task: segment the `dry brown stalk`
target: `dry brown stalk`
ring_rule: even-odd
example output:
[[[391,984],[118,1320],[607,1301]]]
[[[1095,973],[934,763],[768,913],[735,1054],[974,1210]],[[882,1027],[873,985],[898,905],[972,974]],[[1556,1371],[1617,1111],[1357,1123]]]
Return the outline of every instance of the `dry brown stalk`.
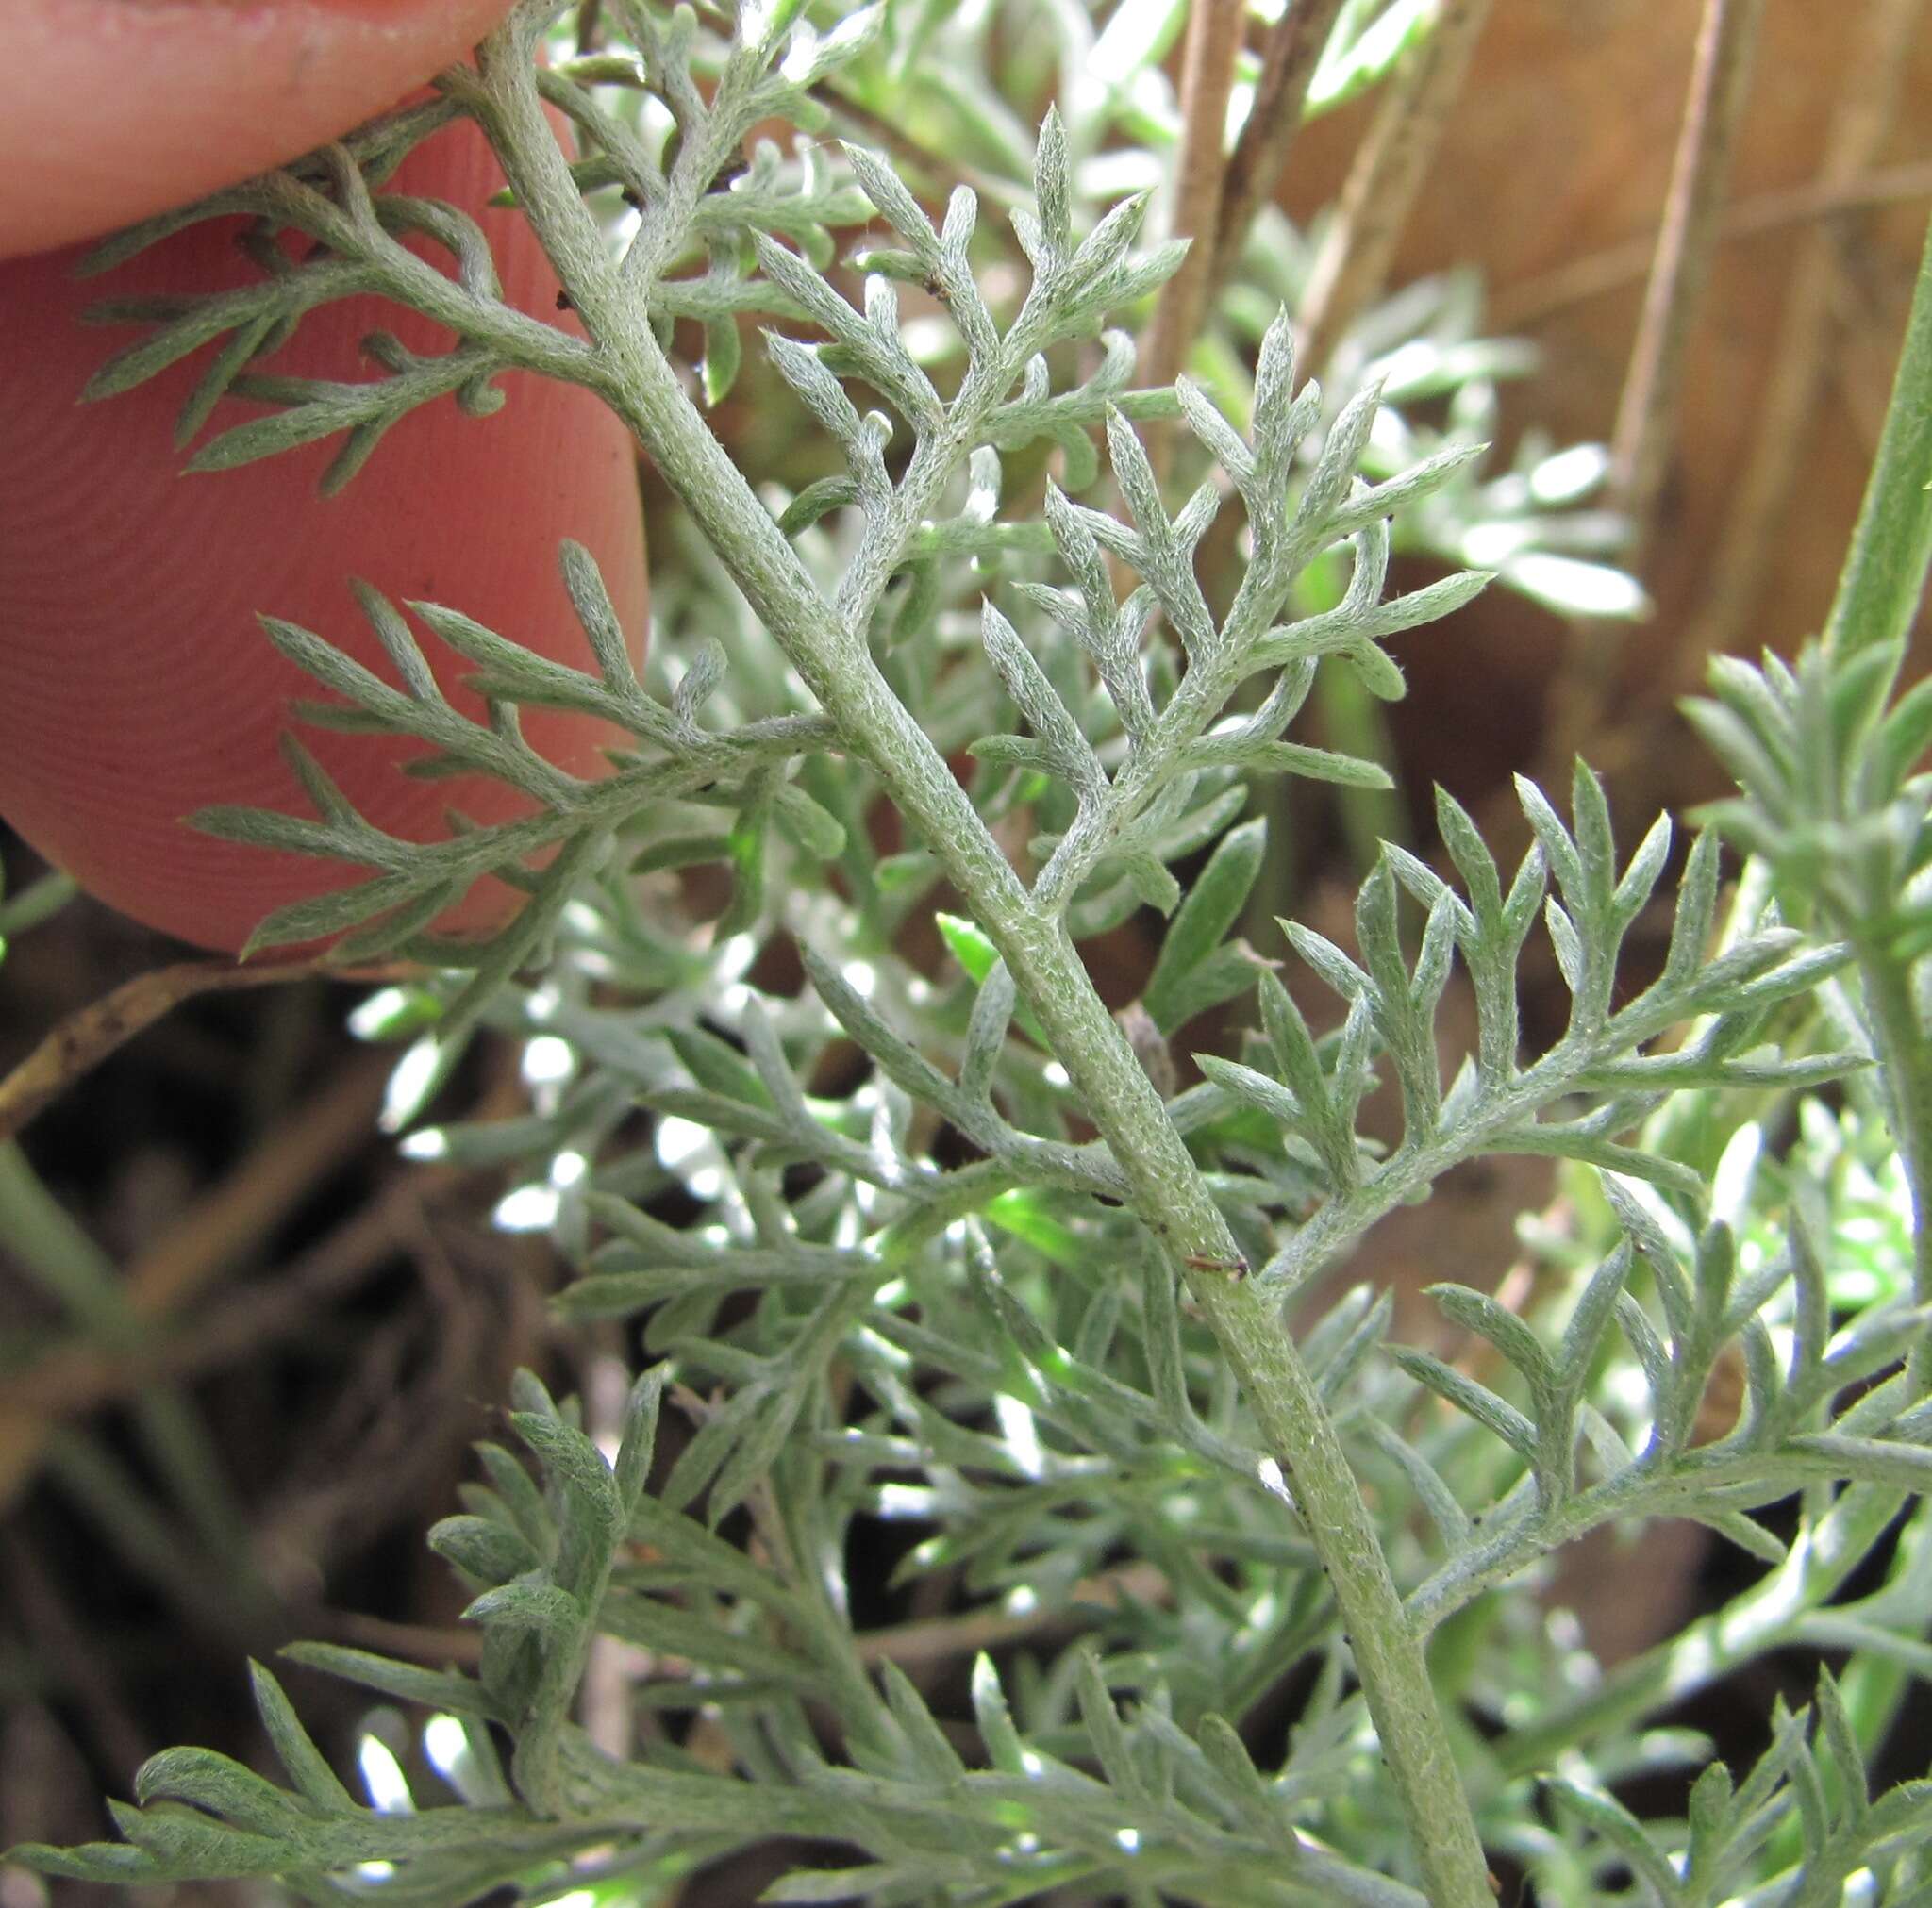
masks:
[[[183,1003],[203,994],[281,985],[327,973],[346,980],[385,980],[408,971],[390,967],[347,971],[330,968],[325,955],[299,960],[243,966],[221,959],[175,963],[137,976],[64,1018],[16,1068],[0,1080],[0,1141],[11,1137],[78,1079],[129,1039]]]
[[[1191,240],[1189,254],[1162,290],[1139,356],[1141,383],[1158,387],[1172,384],[1200,327],[1213,278],[1215,244],[1226,170],[1225,128],[1237,58],[1242,42],[1245,15],[1244,0],[1196,0],[1190,10],[1181,80],[1181,135],[1172,222],[1172,235]],[[1148,450],[1158,472],[1165,465],[1172,431],[1158,429],[1148,432]]]
[[[1734,202],[1723,214],[1719,240],[1727,243],[1765,235],[1790,225],[1932,197],[1932,162],[1915,161],[1874,170],[1840,182],[1820,176],[1789,189],[1766,191]],[[1535,327],[1574,305],[1621,290],[1647,276],[1658,239],[1654,233],[1570,260],[1556,269],[1499,289],[1487,301],[1487,318],[1499,332]]]
[[[1613,428],[1607,502],[1629,525],[1625,562],[1641,575],[1665,470],[1674,442],[1686,352],[1721,231],[1722,208],[1737,134],[1748,102],[1751,66],[1762,19],[1763,0],[1705,0],[1690,88],[1643,305]],[[1555,686],[1538,779],[1558,781],[1574,755],[1602,730],[1622,649],[1624,624],[1597,619],[1572,622],[1565,666]]]
[[[368,1137],[391,1065],[386,1055],[341,1072],[325,1092],[303,1103],[268,1130],[233,1172],[188,1212],[127,1270],[121,1294],[128,1321],[157,1322],[184,1305],[259,1242],[294,1203]],[[112,1362],[102,1347],[91,1346],[51,1353],[42,1368],[19,1375],[0,1407],[0,1510],[14,1499],[34,1474],[50,1435],[66,1413],[47,1410],[49,1390],[58,1399],[62,1372],[83,1388]]]
[[[1613,429],[1608,502],[1631,525],[1630,561],[1641,571],[1661,481],[1674,440],[1687,342],[1695,323],[1720,230],[1721,213],[1737,135],[1748,101],[1751,68],[1763,11],[1763,0],[1705,0],[1688,100],[1645,298]]]
[[[1357,153],[1312,271],[1299,317],[1299,357],[1310,370],[1318,370],[1338,340],[1384,288],[1396,248],[1457,100],[1492,0],[1444,0],[1437,23],[1388,88],[1368,136]]]
[[[1708,588],[1667,687],[1681,688],[1705,656],[1734,647],[1757,598],[1774,537],[1791,495],[1831,353],[1828,346],[1840,272],[1840,250],[1844,235],[1842,214],[1809,236],[1790,278],[1766,390],[1755,408],[1756,428],[1707,574]],[[1893,123],[1907,66],[1907,55],[1924,11],[1924,0],[1869,0],[1830,130],[1819,181],[1824,188],[1845,187],[1866,173]]]
[[[1239,257],[1258,208],[1272,198],[1285,172],[1301,124],[1307,91],[1344,0],[1293,0],[1287,12],[1271,27],[1262,49],[1260,72],[1251,110],[1228,162],[1222,190],[1219,222],[1212,250],[1211,284],[1224,283]]]

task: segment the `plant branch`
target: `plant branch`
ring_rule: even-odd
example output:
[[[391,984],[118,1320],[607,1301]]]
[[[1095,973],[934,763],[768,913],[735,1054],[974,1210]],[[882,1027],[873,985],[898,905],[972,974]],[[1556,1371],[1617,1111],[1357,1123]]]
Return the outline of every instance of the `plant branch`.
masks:
[[[1408,1813],[1415,1848],[1438,1908],[1489,1908],[1487,1867],[1420,1645],[1407,1624],[1372,1519],[1315,1384],[1273,1307],[1252,1286],[1204,1268],[1240,1263],[1239,1249],[1158,1097],[1058,924],[1043,921],[943,759],[884,681],[850,612],[866,592],[842,591],[847,617],[834,614],[746,482],[703,423],[651,334],[641,305],[613,267],[542,116],[524,53],[499,33],[481,52],[489,127],[509,179],[608,366],[605,388],[847,742],[866,757],[994,941],[1129,1181],[1135,1207],[1176,1265],[1234,1367],[1325,1559],[1391,1769]]]
[[[1335,1195],[1300,1227],[1260,1272],[1262,1283],[1287,1296],[1299,1292],[1351,1248],[1377,1220],[1456,1166],[1484,1154],[1536,1151],[1534,1146],[1518,1143],[1532,1133],[1539,1110],[1573,1091],[1592,1070],[1631,1053],[1700,1010],[1696,1001],[1674,993],[1637,1000],[1602,1027],[1573,1034],[1467,1111],[1449,1134],[1404,1145],[1357,1186]],[[1661,1089],[1624,1097],[1616,1103],[1635,1127],[1665,1097]]]

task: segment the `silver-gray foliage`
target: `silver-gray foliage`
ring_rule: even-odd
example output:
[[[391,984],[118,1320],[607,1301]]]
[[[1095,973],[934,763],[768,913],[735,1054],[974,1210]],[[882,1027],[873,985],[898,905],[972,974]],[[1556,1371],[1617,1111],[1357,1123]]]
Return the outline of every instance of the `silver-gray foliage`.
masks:
[[[563,568],[586,640],[580,668],[539,658],[453,608],[360,594],[392,674],[270,617],[268,636],[327,692],[307,721],[416,738],[437,769],[508,783],[530,804],[525,818],[430,845],[384,836],[297,746],[313,819],[223,810],[200,819],[232,839],[345,859],[371,871],[264,924],[258,941],[345,937],[344,956],[415,955],[435,972],[365,1017],[416,1037],[390,1110],[414,1123],[480,1024],[543,1046],[528,1116],[500,1125],[418,1127],[416,1153],[514,1169],[505,1222],[546,1226],[577,1266],[559,1310],[576,1319],[636,1319],[658,1363],[635,1390],[615,1456],[525,1377],[510,1421],[524,1452],[483,1451],[463,1513],[430,1536],[474,1596],[476,1673],[423,1669],[338,1648],[292,1653],[384,1695],[458,1719],[455,1803],[386,1815],[358,1805],[259,1670],[257,1698],[290,1785],[180,1750],[142,1771],[124,1842],[26,1854],[53,1874],[138,1881],[275,1875],[306,1899],[456,1903],[512,1883],[531,1900],[619,1875],[657,1884],[744,1844],[791,1835],[858,1852],[803,1865],[767,1899],[1019,1901],[1070,1889],[1084,1898],[1372,1906],[1488,1900],[1479,1847],[1503,1850],[1565,1902],[1924,1900],[1932,1817],[1923,1784],[1868,1800],[1866,1763],[1888,1713],[1862,1665],[1925,1674],[1924,1513],[1914,1510],[1890,1584],[1860,1606],[1832,1599],[1932,1474],[1931,1290],[1903,1247],[1848,1298],[1841,1240],[1871,1236],[1888,1093],[1882,991],[1922,947],[1925,788],[1912,777],[1932,710],[1874,665],[1832,678],[1729,667],[1700,720],[1745,790],[1691,843],[1670,912],[1667,951],[1641,986],[1624,946],[1673,852],[1667,821],[1621,860],[1601,784],[1521,786],[1532,842],[1507,877],[1468,814],[1440,797],[1441,868],[1390,846],[1361,885],[1351,952],[1295,921],[1270,951],[1241,937],[1266,825],[1241,820],[1257,779],[1284,774],[1361,789],[1386,782],[1376,765],[1284,738],[1324,667],[1380,698],[1405,684],[1383,643],[1449,613],[1484,586],[1480,570],[1386,595],[1392,536],[1419,520],[1435,549],[1462,536],[1483,447],[1448,440],[1374,483],[1361,475],[1384,394],[1374,381],[1335,402],[1298,380],[1278,313],[1259,339],[1246,414],[1184,379],[1171,392],[1133,387],[1132,317],[1178,259],[1141,245],[1141,195],[1106,208],[1080,184],[1099,119],[1048,114],[1011,221],[1023,271],[961,186],[938,218],[876,152],[764,146],[733,169],[747,134],[774,115],[813,118],[841,71],[874,96],[918,55],[920,8],[866,9],[821,29],[794,0],[743,8],[734,35],[689,8],[608,5],[608,49],[532,74],[534,38],[561,8],[529,0],[437,101],[113,244],[105,263],[193,218],[241,210],[318,241],[257,284],[159,314],[102,373],[103,395],[225,340],[182,421],[192,437],[225,390],[267,402],[195,455],[204,469],[344,434],[343,483],[411,405],[451,395],[486,410],[510,366],[574,380],[607,397],[637,428],[700,533],[659,585],[658,643],[640,675],[582,550]],[[1436,1286],[1463,1353],[1385,1345],[1391,1307],[1364,1287],[1313,1310],[1322,1282],[1396,1205],[1486,1154],[1551,1155],[1584,1206],[1530,1317],[1469,1284]],[[1487,1596],[1597,1526],[1652,1516],[1708,1523],[1771,1573],[1715,1620],[1699,1670],[1656,1651],[1598,1691],[1525,1602]],[[1624,1775],[1708,1750],[1644,1727],[1686,1687],[1784,1643],[1838,1641],[1859,1654],[1735,1782],[1712,1763],[1690,1790],[1688,1820],[1641,1821],[1611,1792]],[[587,319],[587,342],[504,307],[475,225],[378,189],[418,139],[475,117]],[[664,356],[691,319],[704,338],[694,382],[713,405],[744,377],[740,316],[823,439],[829,467],[793,495],[757,495],[728,468]],[[943,1574],[985,1606],[969,1717],[921,1674],[920,1627],[855,1629],[844,1560],[860,1525],[908,1526],[902,1576]],[[317,303],[375,290],[449,326],[441,357],[376,353],[385,374],[363,386],[299,384],[252,368]],[[627,1760],[573,1719],[591,1639],[647,1651],[642,1713],[691,1722],[723,1756],[653,1723]],[[1168,918],[1143,1001],[1115,1020],[1099,1006],[1074,947],[1142,908]],[[1727,1143],[1841,1081],[1842,1115],[1811,1101],[1832,1141],[1724,1204]],[[593,714],[630,735],[599,781],[564,776],[525,743],[516,711],[541,705]],[[455,944],[430,925],[493,872],[529,891],[493,938]],[[1567,1024],[1527,1052],[1518,1004],[1525,950],[1547,951],[1570,999]],[[1255,1025],[1182,1088],[1174,1044],[1210,1009],[1246,1000]],[[671,871],[717,865],[732,897],[708,938],[679,930]],[[1313,1684],[1283,1750],[1257,1764],[1241,1728],[1307,1665]],[[1171,510],[1137,424],[1186,430],[1198,486]],[[444,698],[410,622],[464,659],[489,705],[477,722]],[[906,921],[951,880],[936,981],[899,952]],[[1197,560],[1204,538],[1238,536],[1239,586],[1217,601]],[[1453,987],[1474,1003],[1474,1050],[1448,1055],[1438,1010]],[[780,942],[800,952],[794,996],[749,985]],[[901,321],[899,290],[943,313],[942,347]],[[1727,900],[1720,828],[1760,857]],[[873,214],[885,228],[835,272],[836,234]],[[652,1474],[662,1401],[692,1431]],[[1729,1369],[1740,1402],[1714,1428],[1707,1401]],[[541,104],[575,134],[567,158],[542,130]]]

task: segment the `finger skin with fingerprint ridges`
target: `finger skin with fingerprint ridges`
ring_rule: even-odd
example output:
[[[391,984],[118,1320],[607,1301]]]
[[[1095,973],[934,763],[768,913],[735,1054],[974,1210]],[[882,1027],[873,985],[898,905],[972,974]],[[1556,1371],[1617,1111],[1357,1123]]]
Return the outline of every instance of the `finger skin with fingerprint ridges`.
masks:
[[[509,0],[0,0],[0,257],[44,251],[120,227],[274,168],[361,123],[465,55],[509,9]]]
[[[227,472],[184,476],[170,434],[214,344],[128,393],[82,406],[78,394],[94,369],[134,333],[81,324],[79,312],[104,298],[194,291],[252,282],[258,274],[235,244],[241,221],[191,227],[100,279],[76,279],[77,249],[0,263],[0,814],[41,853],[125,913],[208,948],[237,950],[266,913],[297,899],[366,877],[368,870],[213,840],[180,825],[198,807],[229,803],[309,813],[278,745],[291,699],[318,694],[316,684],[271,647],[256,618],[263,612],[313,630],[391,681],[395,676],[348,587],[358,576],[392,599],[443,602],[544,655],[587,668],[591,658],[558,571],[559,540],[575,537],[597,558],[624,628],[641,645],[647,609],[643,539],[632,440],[590,393],[514,371],[499,378],[505,407],[480,420],[443,398],[402,417],[344,492],[324,499],[316,483],[341,443],[334,439]],[[447,805],[486,825],[525,812],[526,800],[486,777],[420,780],[400,772],[419,743],[308,729],[302,738],[372,822],[411,839],[445,837]],[[560,326],[555,275],[518,214],[483,208],[501,174],[477,130],[461,123],[425,141],[396,174],[395,191],[445,198],[479,218],[492,243],[508,302]],[[380,374],[360,341],[382,328],[417,353],[447,350],[450,335],[416,314],[361,296],[318,308],[259,370],[276,374],[356,380]],[[530,708],[524,730],[535,749],[574,775],[602,773],[612,730],[571,712]],[[503,915],[511,895],[488,883],[441,919],[444,929],[473,929]],[[457,688],[467,666],[420,630],[424,649],[458,706],[480,715],[480,702]],[[203,437],[262,414],[258,406],[225,397]]]

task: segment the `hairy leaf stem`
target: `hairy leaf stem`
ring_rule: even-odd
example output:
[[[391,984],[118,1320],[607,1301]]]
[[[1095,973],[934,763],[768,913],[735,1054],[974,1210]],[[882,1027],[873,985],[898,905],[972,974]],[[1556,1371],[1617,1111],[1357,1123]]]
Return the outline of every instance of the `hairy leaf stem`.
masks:
[[[1932,560],[1932,224],[1928,228],[1894,382],[1874,465],[1824,632],[1827,647],[1845,656],[1873,643],[1896,641],[1909,632]]]
[[[1880,442],[1824,636],[1828,654],[1841,660],[1874,643],[1898,643],[1901,661],[1932,564],[1932,223],[1927,233]],[[1867,1016],[1913,1202],[1916,1301],[1932,1303],[1932,1044],[1923,1021],[1908,963],[1860,939],[1859,963]],[[1924,1352],[1914,1364],[1927,1377]]]
[[[541,112],[525,49],[505,29],[483,48],[481,87],[488,128],[508,177],[604,361],[600,387],[709,538],[733,577],[853,750],[865,755],[995,944],[1128,1180],[1133,1205],[1176,1267],[1239,1376],[1332,1582],[1387,1761],[1407,1809],[1415,1853],[1437,1908],[1490,1908],[1488,1867],[1418,1638],[1407,1622],[1373,1521],[1318,1389],[1274,1306],[1248,1283],[1205,1268],[1241,1264],[1237,1244],[1155,1089],[1099,997],[1061,924],[1043,920],[942,757],[892,692],[869,654],[860,622],[836,614],[693,406],[651,333],[641,301],[608,255]],[[874,573],[884,580],[895,553],[879,552]]]

